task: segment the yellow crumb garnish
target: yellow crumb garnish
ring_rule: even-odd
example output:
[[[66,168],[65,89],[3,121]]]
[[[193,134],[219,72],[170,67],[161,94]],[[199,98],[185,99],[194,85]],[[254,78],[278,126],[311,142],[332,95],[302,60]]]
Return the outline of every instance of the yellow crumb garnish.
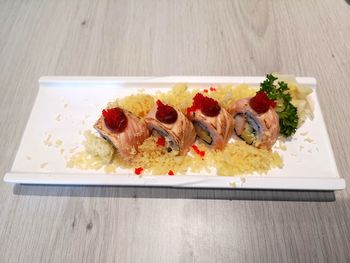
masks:
[[[165,147],[159,146],[157,145],[155,137],[149,137],[139,148],[139,152],[132,161],[134,167],[143,167],[144,169],[148,169],[154,174],[167,174],[169,170],[173,170],[176,169],[176,173],[184,173],[189,169],[196,170],[196,166],[194,164],[197,159],[197,156],[186,155],[184,156],[174,156],[173,152],[168,153]]]
[[[51,140],[52,135],[50,133],[44,141],[44,143],[45,145],[50,147],[51,145],[52,147],[53,142]]]
[[[68,167],[72,168],[74,167],[85,170],[90,169],[99,169],[106,165],[110,163],[111,160],[114,153],[114,149],[112,145],[111,145],[105,140],[99,136],[96,135],[89,131],[84,132],[85,140],[83,143],[86,151],[79,152],[70,157],[67,164]],[[72,152],[78,148],[76,147],[70,150]]]
[[[166,93],[157,93],[157,99],[160,99],[163,103],[168,104],[173,106],[184,112],[186,111],[186,109],[192,105],[192,97],[193,97],[195,93],[194,92],[189,90],[186,84],[176,84],[170,91]]]
[[[314,142],[313,141],[311,138],[308,137],[303,140],[310,143]]]
[[[235,87],[234,87],[233,91],[233,95],[236,101],[243,98],[251,97],[255,96],[255,95],[258,90],[258,88],[256,87],[249,86],[246,84],[241,84]]]
[[[226,109],[232,104],[238,100],[243,98],[252,97],[255,95],[258,89],[254,87],[249,86],[245,84],[241,84],[236,86],[230,85],[221,86],[215,87],[215,91],[209,93],[205,93],[204,95],[212,98],[218,101],[219,101],[220,105]]]
[[[45,162],[41,164],[40,167],[41,168],[45,168],[48,164],[48,162]]]
[[[237,100],[237,98],[234,94],[237,88],[232,86],[233,85],[225,85],[227,86],[219,87],[221,86],[215,87],[215,91],[208,93],[204,93],[204,95],[212,98],[218,101],[219,101],[221,106],[226,109],[233,103]]]
[[[112,102],[108,103],[107,107],[110,108],[116,107],[120,107],[127,110],[140,117],[144,117],[150,110],[154,105],[155,102],[153,97],[149,95],[145,94],[135,94],[137,95],[132,95],[125,97],[126,98],[116,100]]]
[[[77,146],[72,148],[68,151],[71,153],[75,152],[78,148]]]
[[[233,103],[239,99],[254,96],[258,88],[248,86],[243,84],[236,86],[229,85],[223,86],[215,86],[213,91],[207,89],[208,92],[203,92],[203,89],[188,89],[188,86],[185,84],[176,84],[170,91],[166,93],[158,93],[157,98],[161,100],[165,103],[176,107],[182,111],[185,112],[187,108],[192,105],[193,98],[196,93],[201,93],[208,97],[210,97],[220,102],[221,106],[226,109]]]
[[[61,121],[61,115],[60,114],[56,116],[58,117],[55,118],[56,121]]]
[[[97,170],[101,168],[105,165],[105,163],[101,161],[101,159],[97,156],[92,155],[86,152],[87,151],[84,151],[77,153],[70,157],[67,163],[67,167],[72,168],[77,168],[83,170],[88,170],[90,169]]]
[[[84,141],[84,145],[87,152],[92,155],[97,156],[107,163],[110,162],[112,157],[114,153],[114,149],[112,145],[102,138],[101,137],[94,134],[90,131],[86,131],[84,134],[86,140]]]
[[[55,147],[59,147],[62,143],[63,142],[59,139],[57,139],[55,143]]]
[[[218,175],[230,176],[242,174],[247,174],[255,172],[261,173],[265,173],[274,168],[283,168],[283,162],[281,156],[277,153],[266,150],[256,148],[245,143],[246,142],[236,141],[227,145],[224,150],[220,151],[208,151],[208,157],[212,166],[216,167]]]
[[[285,140],[278,140],[278,145],[275,145],[275,148],[278,149],[285,151],[287,150],[286,143],[285,145]]]

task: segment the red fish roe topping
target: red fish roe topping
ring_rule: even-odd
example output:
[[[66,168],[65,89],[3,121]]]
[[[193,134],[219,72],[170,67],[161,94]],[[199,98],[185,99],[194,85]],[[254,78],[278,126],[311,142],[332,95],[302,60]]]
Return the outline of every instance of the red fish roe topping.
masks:
[[[144,169],[142,167],[138,167],[137,169],[136,167],[134,172],[136,175],[140,175],[143,171]]]
[[[175,122],[176,122],[178,115],[176,110],[172,107],[168,105],[163,104],[160,100],[157,100],[157,106],[156,119],[160,121],[167,124],[171,124]]]
[[[174,174],[175,173],[171,170],[169,170],[168,174],[169,176],[173,176]]]
[[[216,91],[215,87],[210,87],[210,91]]]
[[[204,89],[203,92],[208,93],[208,90],[206,89]]]
[[[273,100],[271,100],[268,98],[266,93],[262,91],[259,91],[254,97],[250,99],[249,103],[253,110],[255,110],[259,115],[268,111],[270,107],[275,108],[276,104],[277,103]]]
[[[165,145],[166,140],[165,139],[164,137],[159,137],[157,140],[157,145],[160,146],[164,147]]]
[[[199,93],[198,93],[194,96],[193,101],[193,103],[191,107],[187,108],[187,114],[191,114],[190,113],[199,109],[205,115],[210,117],[214,117],[218,115],[220,112],[221,108],[217,101],[211,98],[205,96]]]
[[[205,155],[205,151],[203,151],[199,150],[199,149],[196,145],[192,145],[193,150],[200,156],[201,156],[203,159]]]
[[[113,131],[119,133],[123,132],[127,126],[127,118],[122,109],[117,107],[116,108],[108,109],[104,109],[102,112],[102,116],[103,114],[104,121],[107,127]]]

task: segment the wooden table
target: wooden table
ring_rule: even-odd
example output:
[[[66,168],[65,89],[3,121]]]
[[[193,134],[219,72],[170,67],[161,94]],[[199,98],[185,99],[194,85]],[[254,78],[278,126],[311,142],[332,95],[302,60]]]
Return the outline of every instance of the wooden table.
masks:
[[[318,94],[341,176],[349,183],[350,157],[350,110],[350,6],[344,1],[200,1],[135,1],[114,1],[110,0],[92,1],[9,1],[0,2],[0,106],[0,149],[1,155],[0,170],[2,175],[10,169],[38,89],[38,78],[43,75],[163,75],[261,75],[275,71],[316,77],[319,84]],[[0,262],[350,262],[350,190],[330,192],[233,191],[119,187],[82,187],[16,186],[0,182]]]

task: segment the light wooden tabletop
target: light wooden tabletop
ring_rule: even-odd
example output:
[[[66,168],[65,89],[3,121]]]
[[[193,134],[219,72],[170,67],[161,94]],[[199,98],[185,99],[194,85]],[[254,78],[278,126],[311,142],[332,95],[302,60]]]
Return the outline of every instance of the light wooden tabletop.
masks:
[[[348,109],[350,96],[350,6],[343,0],[327,1],[186,1],[117,0],[85,1],[9,1],[0,2],[0,150],[1,154],[0,171],[2,175],[10,169],[38,89],[38,77],[45,75],[95,75],[99,76],[164,75],[262,75],[276,71],[314,77],[318,80],[318,94],[341,176],[349,183],[350,157],[350,113]],[[350,189],[337,192],[308,192],[189,190],[160,188],[24,186],[7,184],[0,181],[0,262],[350,262]]]

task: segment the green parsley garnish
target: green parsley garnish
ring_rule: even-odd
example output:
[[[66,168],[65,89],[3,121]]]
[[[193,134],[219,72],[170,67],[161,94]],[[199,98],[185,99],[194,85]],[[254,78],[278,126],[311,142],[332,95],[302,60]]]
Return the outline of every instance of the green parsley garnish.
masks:
[[[297,113],[297,109],[291,102],[292,98],[289,92],[288,84],[282,81],[278,82],[275,86],[274,82],[278,79],[271,74],[268,74],[265,81],[260,84],[260,91],[263,91],[267,94],[268,98],[276,101],[277,105],[275,109],[279,117],[280,133],[287,137],[293,135],[296,131],[298,123],[299,118]]]

